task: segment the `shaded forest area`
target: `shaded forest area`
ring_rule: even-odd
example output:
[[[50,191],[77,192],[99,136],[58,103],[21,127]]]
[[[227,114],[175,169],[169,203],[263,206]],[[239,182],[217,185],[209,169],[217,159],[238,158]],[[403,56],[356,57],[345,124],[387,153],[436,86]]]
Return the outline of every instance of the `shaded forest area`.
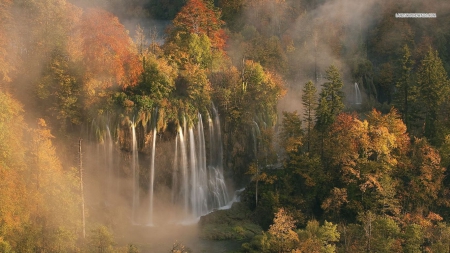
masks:
[[[251,211],[251,220],[267,231],[243,241],[242,252],[450,252],[450,234],[449,170],[450,162],[450,7],[446,1],[401,1],[389,3],[382,1],[264,0],[113,1],[53,0],[0,0],[0,252],[138,252],[136,246],[115,244],[109,224],[89,227],[86,240],[82,236],[80,182],[75,144],[94,120],[102,120],[113,115],[124,128],[131,117],[144,127],[157,109],[156,128],[161,138],[174,138],[177,128],[185,121],[192,126],[199,120],[198,114],[211,115],[211,102],[217,106],[222,121],[225,169],[238,186],[247,186],[242,199]],[[150,19],[171,20],[164,34],[156,35],[143,26],[125,27],[129,23],[138,24]],[[394,13],[437,13],[437,19],[397,19]],[[362,94],[361,104],[355,102],[354,83],[358,83]],[[122,145],[123,152],[130,152]]]

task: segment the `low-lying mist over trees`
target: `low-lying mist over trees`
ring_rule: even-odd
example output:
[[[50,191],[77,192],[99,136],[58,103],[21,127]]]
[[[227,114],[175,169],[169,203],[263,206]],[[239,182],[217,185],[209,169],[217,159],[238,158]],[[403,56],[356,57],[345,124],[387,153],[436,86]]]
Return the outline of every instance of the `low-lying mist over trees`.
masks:
[[[190,237],[168,232],[188,217],[197,222],[202,238],[233,239],[230,245],[241,244],[240,252],[449,252],[450,238],[449,166],[450,161],[450,6],[446,1],[316,0],[92,0],[0,0],[0,252],[152,252],[158,240],[171,252],[197,251],[197,224]],[[435,18],[398,18],[395,13],[433,13]],[[241,189],[238,204],[222,205],[224,201],[232,201],[234,190]],[[152,241],[149,234],[158,232],[168,237]],[[85,204],[86,228],[81,222]],[[213,206],[214,198],[220,199],[221,206]],[[81,181],[80,168],[86,177]]]

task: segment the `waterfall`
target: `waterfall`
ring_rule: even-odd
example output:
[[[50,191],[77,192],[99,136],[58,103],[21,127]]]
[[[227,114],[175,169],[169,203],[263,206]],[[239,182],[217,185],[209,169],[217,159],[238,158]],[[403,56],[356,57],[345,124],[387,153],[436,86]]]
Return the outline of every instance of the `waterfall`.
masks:
[[[156,128],[155,126],[153,130],[152,145],[151,161],[150,176],[149,195],[150,200],[149,209],[149,215],[150,219],[149,224],[151,227],[153,224],[153,211],[154,191],[154,187],[155,163],[156,135]]]
[[[179,133],[178,133],[175,140],[175,148],[173,165],[172,178],[172,195],[171,195],[173,205],[176,201],[176,197],[178,189],[179,182],[178,181],[178,172],[179,168],[178,161],[178,141],[180,136]]]
[[[260,130],[259,126],[257,122],[253,120],[254,129],[253,127],[252,132],[252,133],[254,148],[254,152],[255,158],[257,155],[257,151],[258,144],[257,146],[258,140],[259,135],[260,137]]]
[[[354,88],[355,92],[355,104],[360,105],[362,103],[362,99],[361,94],[358,83],[355,82]]]
[[[219,167],[221,175],[222,173],[223,175],[223,147],[221,133],[220,120],[217,109],[215,107],[213,103],[212,107],[214,112],[214,122],[216,130],[217,142],[217,147],[216,145],[217,151],[216,161],[215,165]]]
[[[131,166],[132,164],[133,178],[133,194],[132,213],[132,223],[136,225],[136,213],[139,206],[139,172],[137,142],[136,132],[135,125],[135,121],[131,122],[132,140],[132,161]]]
[[[198,184],[196,188],[198,192],[197,194],[198,216],[205,215],[208,211],[207,195],[208,185],[208,178],[206,164],[206,153],[204,133],[202,118],[201,114],[198,114],[199,121],[197,126],[198,134],[198,171],[197,176],[198,174],[198,181],[197,179]]]
[[[197,190],[196,188],[198,187],[197,183],[197,172],[198,168],[197,165],[197,161],[194,136],[192,128],[189,128],[189,137],[190,159],[190,171],[191,177],[190,194],[190,199],[192,211],[192,214],[196,217],[198,216],[197,203]]]
[[[211,211],[227,204],[229,198],[228,193],[223,174],[223,149],[222,142],[219,116],[217,110],[213,104],[212,106],[213,116],[213,120],[209,119],[210,141],[210,157],[211,157],[208,168],[210,177],[209,176],[210,193],[212,196]]]
[[[215,155],[214,148],[217,146],[215,142],[216,139],[214,135],[214,125],[212,120],[210,116],[208,114],[208,118],[209,136],[209,162],[211,163],[215,160],[215,156],[213,159],[214,154],[213,156],[214,153]]]
[[[155,162],[156,144],[157,122],[158,110],[157,106],[152,114],[153,127],[152,134],[152,144],[151,159],[150,170],[149,181],[150,179],[149,186],[149,226],[153,226],[154,201],[154,192],[155,170]]]
[[[185,214],[187,214],[189,209],[189,195],[188,174],[187,154],[186,145],[186,144],[182,129],[180,127],[178,132],[179,132],[180,139],[181,159],[182,178],[183,178],[181,189],[181,193],[183,198],[183,205]]]
[[[175,143],[175,153],[172,180],[172,203],[179,202],[184,209],[185,217],[184,222],[190,222],[198,220],[199,217],[229,204],[228,190],[225,181],[223,173],[223,152],[220,128],[220,122],[217,110],[213,108],[212,118],[208,116],[209,151],[207,154],[206,145],[205,134],[202,115],[198,113],[198,121],[194,128],[192,127],[186,128],[186,124],[178,128],[178,132]]]
[[[94,148],[88,163],[91,168],[104,168],[99,175],[102,179],[98,188],[102,190],[100,203],[108,203],[107,207],[113,207],[112,202],[119,205],[121,197],[130,202],[131,221],[132,225],[158,225],[159,204],[170,204],[175,208],[172,214],[175,222],[196,222],[201,216],[230,204],[227,187],[224,176],[222,141],[220,119],[217,109],[213,105],[210,114],[206,115],[197,114],[197,121],[193,124],[187,124],[192,119],[184,119],[177,129],[175,139],[161,138],[161,146],[156,143],[158,129],[156,125],[157,109],[153,113],[152,118],[146,122],[142,122],[136,119],[130,119],[126,125],[118,125],[116,131],[109,120],[101,121],[105,124],[101,126],[97,125],[98,121],[93,121],[91,135],[95,132],[97,144]],[[145,174],[149,176],[148,187],[145,191],[141,188],[146,184],[141,184],[141,168],[145,170]],[[139,156],[147,154],[149,163],[148,170],[140,165]],[[128,175],[129,184],[121,184],[121,175]],[[128,154],[129,159],[124,159],[118,153],[120,149]],[[164,181],[159,182],[154,175],[163,175]],[[159,156],[160,148],[170,153]],[[175,145],[170,147],[170,151],[166,150],[167,145]],[[117,142],[113,139],[117,130]],[[149,133],[144,129],[149,126]],[[169,187],[168,192],[165,186]],[[158,155],[156,149],[158,145]]]
[[[110,125],[106,125],[106,138],[107,152],[105,156],[107,169],[108,171],[108,180],[107,185],[108,199],[111,200],[112,198],[111,194],[115,193],[112,188],[114,175],[114,167],[113,154],[114,146],[113,148],[114,143],[111,134],[109,126]]]

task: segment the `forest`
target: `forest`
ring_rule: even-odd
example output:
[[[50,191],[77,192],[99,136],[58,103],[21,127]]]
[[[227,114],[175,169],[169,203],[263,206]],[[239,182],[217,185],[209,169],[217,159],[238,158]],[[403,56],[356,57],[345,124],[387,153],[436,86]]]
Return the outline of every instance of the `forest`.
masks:
[[[201,238],[239,245],[229,252],[419,252],[450,253],[450,111],[450,5],[444,0],[419,1],[291,0],[0,0],[0,252],[11,253],[32,252],[197,252],[191,242],[177,238],[161,251],[135,238],[144,233],[159,233],[147,227],[165,227],[174,219],[180,222],[195,220]],[[396,18],[395,13],[435,13],[436,18]]]

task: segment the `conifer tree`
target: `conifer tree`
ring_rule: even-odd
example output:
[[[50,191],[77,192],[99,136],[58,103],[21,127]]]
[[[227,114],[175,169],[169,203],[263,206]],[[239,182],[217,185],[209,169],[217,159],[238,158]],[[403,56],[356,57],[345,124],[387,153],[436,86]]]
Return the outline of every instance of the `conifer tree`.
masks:
[[[344,94],[342,91],[343,83],[339,72],[336,66],[332,65],[326,70],[326,79],[329,80],[322,85],[322,90],[320,94],[319,102],[317,112],[317,127],[322,131],[324,130],[333,123],[336,116],[341,112],[344,107]]]
[[[402,119],[409,129],[409,115],[410,109],[411,97],[413,93],[411,80],[412,76],[411,72],[413,67],[414,62],[411,57],[411,53],[409,48],[406,44],[403,48],[404,55],[401,60],[401,75],[399,79],[396,84],[397,93],[394,99],[394,105],[398,108],[401,115]]]
[[[318,106],[316,112],[316,127],[321,133],[321,155],[323,159],[324,153],[324,149],[325,133],[328,128],[332,125],[337,115],[341,112],[344,107],[343,101],[344,95],[342,91],[343,83],[341,79],[340,74],[336,66],[332,65],[326,70],[326,79],[329,80],[322,85],[322,91],[320,92]]]
[[[310,149],[311,135],[311,130],[313,126],[314,122],[314,115],[316,108],[317,102],[317,90],[312,81],[308,81],[305,85],[303,90],[302,99],[302,103],[304,107],[304,121],[306,122],[307,126],[307,150],[309,153]]]
[[[424,125],[424,136],[431,140],[433,144],[435,142],[434,138],[436,135],[436,122],[438,115],[440,112],[440,105],[448,99],[449,91],[450,90],[448,77],[441,60],[438,55],[438,52],[433,50],[430,48],[428,52],[425,56],[420,65],[417,77],[417,81],[419,93],[419,100],[423,106],[425,120]]]

